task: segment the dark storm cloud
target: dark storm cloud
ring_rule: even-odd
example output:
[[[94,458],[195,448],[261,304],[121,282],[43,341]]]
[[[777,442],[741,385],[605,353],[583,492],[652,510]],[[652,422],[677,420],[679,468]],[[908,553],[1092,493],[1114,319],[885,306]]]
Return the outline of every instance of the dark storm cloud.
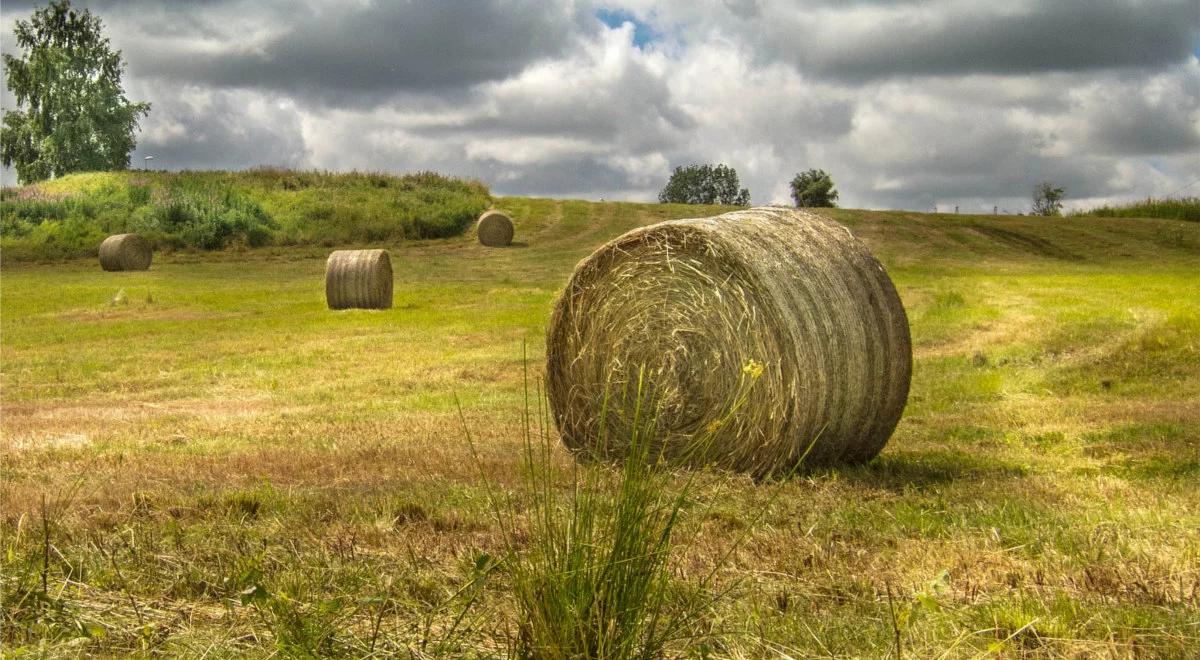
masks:
[[[932,156],[908,167],[899,168],[866,160],[852,160],[832,169],[844,195],[854,200],[854,204],[875,208],[910,209],[950,212],[958,205],[963,213],[991,212],[994,206],[999,211],[1014,213],[1028,211],[1034,186],[1041,181],[1050,181],[1066,190],[1069,201],[1103,196],[1114,193],[1113,181],[1117,176],[1117,163],[1108,158],[1071,156],[1065,157],[1031,155],[1026,149],[987,151],[987,166],[972,165],[961,170],[954,167],[963,164],[963,158],[939,158]],[[891,181],[887,187],[873,187],[869,182],[876,177]]]
[[[643,64],[633,62],[609,73],[592,60],[581,58],[556,65],[558,70],[534,79],[518,78],[487,89],[480,106],[493,109],[454,126],[450,130],[491,135],[562,136],[620,144],[636,152],[667,148],[673,143],[677,132],[696,128],[693,118],[677,106],[665,79],[648,70]]]
[[[158,55],[130,48],[131,71],[139,76],[182,80],[222,87],[265,89],[297,95],[315,95],[338,104],[361,105],[365,100],[386,98],[400,91],[432,91],[471,85],[516,74],[532,62],[561,53],[570,45],[574,30],[569,28],[580,19],[570,7],[551,8],[533,0],[503,0],[494,2],[391,2],[303,8],[289,3],[283,9],[261,10],[283,29],[255,44],[231,43],[219,52],[198,52],[184,44],[172,52],[170,44],[157,43]]]
[[[1126,96],[1113,99],[1099,110],[1090,125],[1090,137],[1099,152],[1116,155],[1146,155],[1184,153],[1200,154],[1200,92],[1190,98],[1169,99],[1155,104],[1142,95]]]
[[[955,75],[971,73],[1016,74],[1062,71],[1081,71],[1126,67],[1153,67],[1184,60],[1191,55],[1200,37],[1200,13],[1194,0],[1170,0],[1147,2],[1076,0],[1057,0],[1023,7],[1009,3],[948,4],[940,11],[930,11],[929,5],[892,6],[862,16],[852,11],[825,16],[799,11],[779,11],[765,16],[769,32],[766,49],[771,56],[793,63],[803,71],[834,78],[861,80],[900,75]]]
[[[229,88],[263,89],[313,98],[327,104],[361,106],[378,104],[402,91],[437,94],[515,75],[531,63],[567,52],[582,31],[599,29],[591,14],[570,4],[549,4],[533,0],[448,0],[433,2],[253,2],[229,0],[205,2],[75,2],[100,17],[116,47],[123,50],[132,76]],[[5,16],[27,17],[38,3],[5,3]]]
[[[207,169],[220,162],[222,168],[241,169],[262,165],[306,167],[308,155],[298,116],[287,104],[243,92],[205,91],[193,88],[172,90],[154,110],[159,119],[146,125],[132,159],[133,167],[144,166],[144,156],[154,155],[153,167],[169,169]]]
[[[606,193],[616,191],[628,191],[637,187],[628,173],[597,158],[585,157],[540,163],[515,170],[497,162],[481,163],[481,171],[488,180],[497,182],[493,185],[499,193],[517,195],[580,196],[601,196]]]

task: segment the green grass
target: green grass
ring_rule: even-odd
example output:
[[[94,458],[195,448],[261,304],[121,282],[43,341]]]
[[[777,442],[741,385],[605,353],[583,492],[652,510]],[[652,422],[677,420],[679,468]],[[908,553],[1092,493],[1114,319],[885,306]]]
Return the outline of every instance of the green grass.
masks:
[[[1122,205],[1105,205],[1080,212],[1073,215],[1100,217],[1146,218],[1156,218],[1182,220],[1196,222],[1200,222],[1200,197],[1184,197],[1159,199],[1151,198]]]
[[[526,430],[522,469],[526,480],[527,509],[494,491],[489,493],[504,540],[506,557],[500,566],[511,578],[511,587],[519,612],[514,652],[523,658],[662,658],[670,643],[681,637],[692,638],[688,622],[703,610],[703,605],[677,607],[669,594],[672,580],[669,564],[675,528],[691,491],[689,485],[675,493],[668,491],[669,475],[651,451],[649,409],[642,418],[640,404],[628,443],[627,459],[616,471],[594,466],[576,468],[565,492],[559,487],[559,476],[551,457],[556,447],[545,406],[538,405],[537,433]],[[481,464],[481,482],[490,483],[486,468]],[[525,427],[533,423],[527,402]]]
[[[230,246],[301,245],[339,246],[408,239],[444,238],[461,234],[491,202],[487,188],[478,182],[455,179],[427,172],[402,176],[373,173],[329,173],[261,168],[238,172],[159,172],[131,171],[76,174],[22,188],[6,189],[0,194],[0,244],[8,260],[49,260],[96,255],[102,238],[114,233],[138,232],[160,250],[217,249]]]
[[[514,534],[509,546],[491,501],[499,493],[515,530],[533,530],[538,503],[522,470],[526,430],[523,345],[537,376],[550,304],[576,262],[607,239],[641,223],[718,211],[693,207],[508,198],[497,201],[517,222],[516,244],[510,249],[484,249],[468,238],[378,241],[392,251],[397,296],[392,310],[329,312],[323,303],[324,246],[306,245],[163,254],[143,273],[103,273],[90,258],[42,265],[5,260],[0,301],[3,407],[0,423],[0,547],[4,652],[52,655],[496,655],[520,649],[517,572],[496,560],[533,548],[540,535]],[[720,657],[765,655],[875,657],[901,650],[912,657],[998,655],[1186,657],[1200,642],[1200,489],[1195,488],[1200,450],[1200,225],[1161,220],[1002,218],[835,210],[828,211],[869,244],[889,269],[909,312],[916,354],[912,395],[896,434],[878,459],[863,467],[825,470],[767,486],[720,472],[664,473],[661,494],[685,493],[666,562],[665,611],[708,602],[667,650]],[[576,466],[553,444],[544,484],[569,503]],[[595,465],[582,476],[612,486],[620,473]],[[466,440],[455,402],[460,401],[475,449]],[[276,217],[266,196],[255,201]]]

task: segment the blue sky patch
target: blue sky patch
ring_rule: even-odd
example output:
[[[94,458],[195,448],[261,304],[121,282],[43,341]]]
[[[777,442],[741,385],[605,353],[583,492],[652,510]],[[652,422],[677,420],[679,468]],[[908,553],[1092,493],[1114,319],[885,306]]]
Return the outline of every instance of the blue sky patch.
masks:
[[[598,8],[595,13],[596,17],[603,23],[611,28],[619,28],[626,22],[632,23],[634,27],[633,44],[639,48],[643,48],[648,44],[661,40],[662,34],[646,23],[638,20],[630,11],[619,9]]]

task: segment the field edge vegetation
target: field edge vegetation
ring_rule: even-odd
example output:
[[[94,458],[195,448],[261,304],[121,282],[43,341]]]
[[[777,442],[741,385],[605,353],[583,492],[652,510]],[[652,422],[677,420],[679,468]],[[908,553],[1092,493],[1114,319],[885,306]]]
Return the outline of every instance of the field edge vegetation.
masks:
[[[47,261],[95,255],[104,236],[134,231],[149,240],[159,250],[306,245],[332,246],[449,237],[461,234],[493,202],[488,188],[480,182],[425,172],[403,175],[379,173],[336,173],[265,168],[236,171],[128,171],[74,174],[48,181],[0,191],[0,246],[7,261]]]

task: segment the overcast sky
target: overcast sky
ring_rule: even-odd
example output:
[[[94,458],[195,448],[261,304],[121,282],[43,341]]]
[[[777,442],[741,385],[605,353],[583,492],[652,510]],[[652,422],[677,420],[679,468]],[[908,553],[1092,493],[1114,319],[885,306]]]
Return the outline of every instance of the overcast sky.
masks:
[[[242,168],[263,164],[336,170],[437,171],[482,179],[495,193],[563,197],[654,200],[674,165],[721,161],[736,168],[756,204],[788,201],[788,182],[797,171],[819,167],[833,175],[845,207],[885,208],[1027,211],[1034,183],[1046,179],[1065,187],[1071,206],[1200,190],[1200,4],[1195,0],[1020,0],[848,1],[704,0],[601,2],[489,0],[299,2],[288,0],[148,2],[87,2],[129,64],[125,82],[130,98],[154,104],[142,125],[134,165],[153,154],[156,168]],[[31,2],[4,1],[2,50],[13,53],[12,22],[31,13]]]

